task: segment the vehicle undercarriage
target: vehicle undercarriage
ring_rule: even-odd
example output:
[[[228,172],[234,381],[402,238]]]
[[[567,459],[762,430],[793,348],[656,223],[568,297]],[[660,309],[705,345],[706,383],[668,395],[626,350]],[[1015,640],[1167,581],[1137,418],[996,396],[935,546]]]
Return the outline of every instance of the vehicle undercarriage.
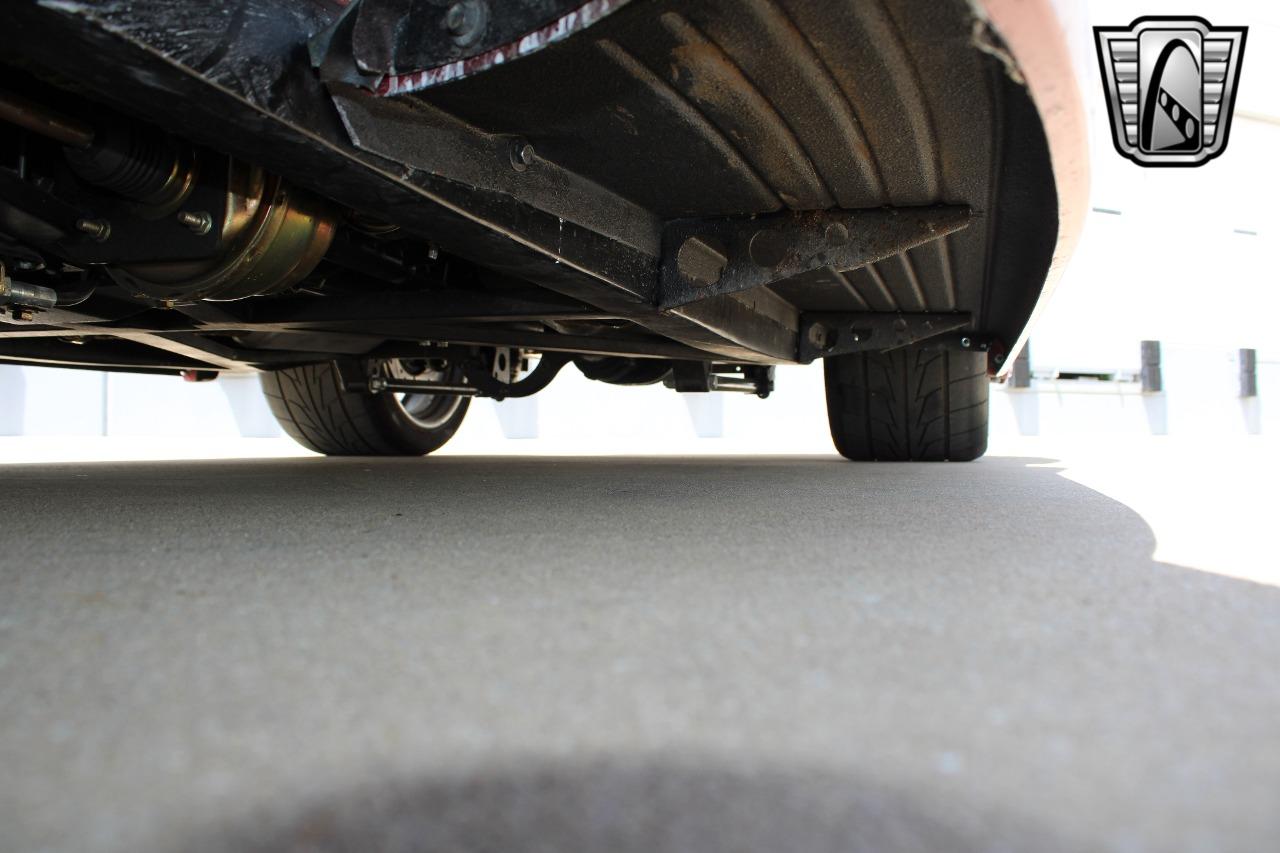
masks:
[[[973,458],[985,447],[986,376],[998,373],[1023,334],[1062,243],[1060,200],[1047,130],[1015,58],[978,5],[965,2],[774,0],[354,0],[244,0],[224,5],[168,0],[116,3],[12,1],[0,9],[5,76],[0,88],[0,360],[213,377],[224,371],[260,370],[299,440],[325,452],[422,452],[432,441],[321,441],[298,425],[316,412],[283,411],[323,386],[335,401],[386,396],[395,419],[410,416],[404,402],[479,396],[512,397],[538,392],[569,362],[598,381],[769,394],[773,365],[826,359],[832,427],[866,433],[836,445],[851,458]],[[929,421],[940,404],[941,433],[883,437],[873,423],[896,404],[870,374],[902,370],[901,387],[952,387],[982,419],[949,402],[904,401],[901,417]]]

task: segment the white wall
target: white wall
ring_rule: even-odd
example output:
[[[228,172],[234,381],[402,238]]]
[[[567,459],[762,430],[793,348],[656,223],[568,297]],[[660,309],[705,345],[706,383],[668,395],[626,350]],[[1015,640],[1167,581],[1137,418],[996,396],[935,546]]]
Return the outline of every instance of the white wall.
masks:
[[[282,434],[267,408],[256,375],[226,376],[214,382],[188,383],[177,377],[0,365],[0,435],[163,436],[169,435],[271,437]]]

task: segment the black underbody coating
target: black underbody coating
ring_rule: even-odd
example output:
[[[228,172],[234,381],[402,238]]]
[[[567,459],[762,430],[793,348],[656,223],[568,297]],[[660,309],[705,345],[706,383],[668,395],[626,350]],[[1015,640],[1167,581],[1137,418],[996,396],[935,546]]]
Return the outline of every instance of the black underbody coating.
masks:
[[[456,48],[414,44],[412,28],[373,39],[367,29],[403,5],[417,15],[445,14],[446,2],[368,3],[368,10],[323,0],[139,0],[53,4],[8,0],[0,6],[0,61],[11,65],[5,80],[66,110],[127,117],[218,153],[251,162],[345,209],[398,228],[409,253],[432,251],[411,276],[380,275],[368,246],[340,234],[320,270],[343,285],[229,302],[162,306],[103,287],[81,303],[0,322],[0,360],[142,369],[273,367],[347,356],[408,355],[423,341],[671,359],[769,363],[795,361],[802,315],[825,312],[968,313],[975,333],[1009,344],[1018,337],[1043,286],[1056,238],[1056,195],[1040,120],[1025,90],[995,58],[975,48],[973,14],[964,0],[634,0],[583,30],[526,57],[411,94],[379,99],[370,89],[375,77],[339,73],[363,48],[362,75],[373,65],[456,57]],[[973,211],[967,227],[846,273],[820,267],[764,287],[663,309],[660,290],[665,222],[795,211],[921,207],[960,205]],[[546,18],[574,4],[519,4]]]

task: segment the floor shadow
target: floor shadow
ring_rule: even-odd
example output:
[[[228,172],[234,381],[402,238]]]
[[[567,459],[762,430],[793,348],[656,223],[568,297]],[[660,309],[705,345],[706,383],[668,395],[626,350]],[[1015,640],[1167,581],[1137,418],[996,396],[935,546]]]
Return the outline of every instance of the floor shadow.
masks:
[[[723,853],[728,851],[854,853],[886,851],[949,851],[967,853],[997,849],[1071,850],[1084,848],[1017,818],[970,813],[887,787],[882,780],[866,780],[824,769],[778,766],[743,770],[708,761],[696,765],[685,759],[648,762],[613,758],[591,762],[534,761],[506,768],[490,768],[353,791],[286,816],[274,815],[191,838],[181,848],[189,853],[281,853],[285,851],[503,851],[509,853],[596,851],[611,853]]]

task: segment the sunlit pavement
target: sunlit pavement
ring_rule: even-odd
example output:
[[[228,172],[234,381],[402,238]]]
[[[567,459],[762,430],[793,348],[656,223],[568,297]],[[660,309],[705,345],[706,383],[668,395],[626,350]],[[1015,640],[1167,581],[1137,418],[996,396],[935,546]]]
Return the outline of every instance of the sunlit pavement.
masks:
[[[693,440],[664,457],[565,456],[611,449],[530,442],[528,455],[399,461],[237,457],[297,452],[287,443],[0,439],[0,490],[8,531],[0,577],[0,850],[851,850],[1272,850],[1280,829],[1280,566],[1274,555],[1275,442],[1102,438],[1004,441],[975,465],[851,465],[831,455],[694,455],[750,448]],[[199,453],[210,460],[54,463],[50,460],[178,458]]]
[[[1277,553],[1274,506],[1280,486],[1280,440],[1270,437],[1157,437],[1102,435],[1059,438],[995,437],[987,458],[1022,458],[1115,499],[1140,514],[1157,536],[1156,558],[1188,567],[1280,586],[1280,557]],[[261,439],[193,438],[169,437],[0,437],[0,465],[93,462],[289,458],[314,456],[287,438]],[[642,458],[748,456],[835,456],[825,435],[808,433],[798,440],[702,439],[636,441],[635,436],[504,441],[492,435],[464,435],[440,452],[440,456],[536,458],[542,456],[612,456],[640,454]],[[1017,523],[1017,506],[996,500],[996,515]]]

